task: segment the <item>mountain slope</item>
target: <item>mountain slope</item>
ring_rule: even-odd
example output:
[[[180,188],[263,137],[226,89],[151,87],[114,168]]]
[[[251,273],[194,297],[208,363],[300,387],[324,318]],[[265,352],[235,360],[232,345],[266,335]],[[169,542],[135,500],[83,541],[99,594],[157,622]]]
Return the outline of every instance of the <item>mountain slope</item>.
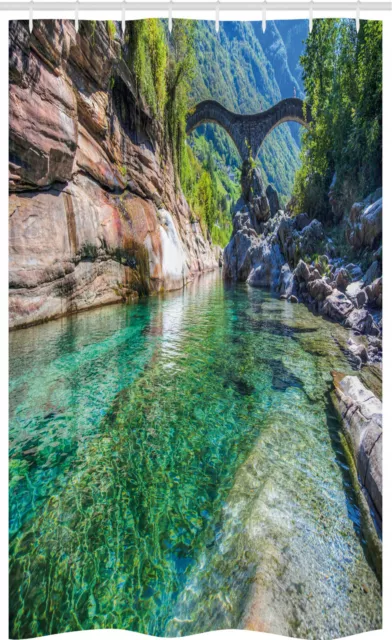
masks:
[[[192,87],[192,99],[194,103],[210,98],[216,99],[229,109],[241,113],[252,113],[271,106],[283,98],[294,94],[294,86],[297,95],[301,97],[303,89],[299,61],[307,31],[307,21],[268,22],[266,33],[262,33],[261,22],[222,22],[219,34],[215,33],[213,22],[200,20],[197,24],[195,42],[198,65]],[[299,166],[299,126],[285,124],[274,130],[267,138],[259,155],[264,182],[274,185],[283,203],[290,197],[295,173]],[[234,146],[225,133],[214,125],[205,125],[198,129],[195,135],[201,135],[211,142],[221,162],[228,167],[228,172],[240,167],[240,161]]]

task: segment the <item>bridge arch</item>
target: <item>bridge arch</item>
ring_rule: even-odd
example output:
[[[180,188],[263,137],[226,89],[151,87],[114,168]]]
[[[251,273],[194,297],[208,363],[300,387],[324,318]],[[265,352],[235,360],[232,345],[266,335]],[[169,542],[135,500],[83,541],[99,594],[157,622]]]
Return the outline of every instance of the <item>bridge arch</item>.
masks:
[[[209,122],[215,123],[224,128],[236,146],[243,162],[251,156],[256,159],[264,140],[271,131],[280,124],[290,121],[295,121],[308,128],[311,121],[311,108],[300,99],[296,98],[286,98],[265,111],[248,115],[237,114],[228,110],[215,100],[207,100],[200,103],[192,110],[187,119],[186,133],[189,134],[200,125]]]

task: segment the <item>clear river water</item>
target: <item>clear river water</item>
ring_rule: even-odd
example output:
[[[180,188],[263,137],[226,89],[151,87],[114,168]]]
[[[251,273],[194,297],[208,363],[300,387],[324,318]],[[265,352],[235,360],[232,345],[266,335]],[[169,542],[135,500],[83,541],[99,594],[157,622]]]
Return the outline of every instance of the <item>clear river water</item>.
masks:
[[[321,640],[381,627],[381,589],[368,553],[359,510],[330,397],[332,368],[351,373],[344,347],[347,337],[343,328],[312,315],[304,306],[284,302],[261,290],[223,284],[218,272],[202,277],[182,291],[142,300],[136,304],[107,307],[10,333],[10,580],[11,638],[25,638],[80,629],[122,628],[163,636],[179,636],[216,629],[244,627]]]

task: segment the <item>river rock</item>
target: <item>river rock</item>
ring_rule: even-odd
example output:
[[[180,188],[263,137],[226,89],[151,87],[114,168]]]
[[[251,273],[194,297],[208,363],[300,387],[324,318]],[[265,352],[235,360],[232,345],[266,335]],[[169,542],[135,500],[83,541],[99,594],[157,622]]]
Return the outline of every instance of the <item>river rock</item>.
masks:
[[[276,290],[279,285],[281,270],[284,263],[284,259],[279,246],[278,242],[271,243],[266,239],[261,239],[258,243],[253,246],[250,252],[250,257],[253,267],[247,280],[248,284],[258,287],[267,287]]]
[[[382,520],[382,403],[374,394],[365,387],[358,377],[352,376],[343,376],[334,372],[333,376],[338,408],[342,419],[343,429],[354,457],[360,481],[365,490],[366,495],[380,520]]]
[[[361,334],[366,334],[378,336],[379,330],[376,325],[371,314],[365,309],[353,309],[345,321],[345,326]]]
[[[323,279],[319,279],[313,280],[308,281],[307,288],[308,291],[311,296],[318,301],[324,300],[327,296],[331,294],[333,290]]]
[[[300,260],[299,260],[298,264],[294,272],[294,274],[300,282],[301,281],[308,282],[308,281],[310,277],[310,271],[308,266],[302,259]]]
[[[354,308],[354,306],[344,293],[340,292],[338,289],[334,289],[331,294],[327,296],[321,309],[321,313],[336,321],[341,322],[345,321]]]
[[[351,279],[349,273],[346,269],[342,268],[339,268],[335,274],[336,286],[340,291],[344,292],[348,286],[350,282]]]
[[[381,308],[382,306],[382,277],[377,279],[365,288],[365,290],[369,304],[376,307]]]
[[[370,266],[367,270],[363,278],[364,287],[370,284],[377,278],[381,275],[381,269],[378,261],[376,259]]]

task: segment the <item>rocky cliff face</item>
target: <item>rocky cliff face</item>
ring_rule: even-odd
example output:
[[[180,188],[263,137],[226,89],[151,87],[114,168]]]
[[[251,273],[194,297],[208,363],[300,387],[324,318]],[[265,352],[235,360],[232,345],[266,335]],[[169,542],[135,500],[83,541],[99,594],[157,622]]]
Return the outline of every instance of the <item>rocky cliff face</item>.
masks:
[[[121,57],[121,43],[110,38],[105,23],[82,23],[78,35],[71,21],[34,21],[34,30],[30,36],[27,21],[10,22],[10,196],[9,200],[10,312],[10,328],[39,322],[83,309],[119,301],[151,291],[180,288],[197,273],[217,267],[217,259],[211,244],[204,238],[199,224],[194,222],[184,196],[175,187],[174,170],[160,124],[154,120],[135,87],[133,78]]]

